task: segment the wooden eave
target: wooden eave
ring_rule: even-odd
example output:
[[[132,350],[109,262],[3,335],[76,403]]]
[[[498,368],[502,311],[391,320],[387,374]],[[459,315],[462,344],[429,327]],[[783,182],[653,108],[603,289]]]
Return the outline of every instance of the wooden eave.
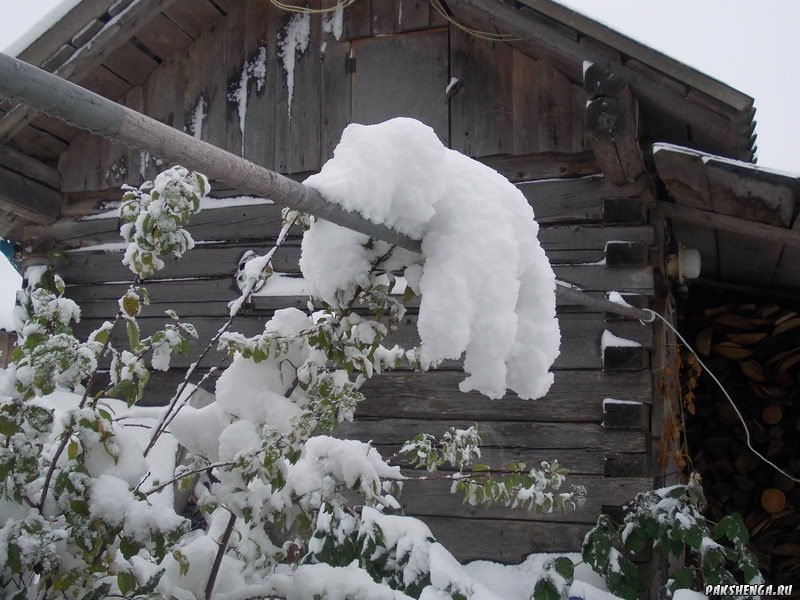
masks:
[[[210,25],[224,16],[225,1],[192,0],[184,3],[171,0],[83,0],[36,40],[19,53],[19,58],[112,99],[118,99],[147,79],[152,71],[176,52],[188,46]],[[58,214],[62,198],[60,194],[60,175],[56,167],[59,157],[81,131],[49,116],[34,113],[26,107],[0,100],[0,184],[6,191],[0,198],[0,206],[4,213],[0,235],[19,237],[19,228],[31,223],[40,225],[52,222]],[[12,191],[26,191],[27,196],[17,197]]]
[[[490,23],[495,30],[515,36],[518,40],[510,43],[532,56],[550,62],[577,83],[581,83],[584,64],[588,62],[610,67],[630,86],[638,100],[642,122],[641,133],[644,144],[663,141],[699,148],[704,151],[749,162],[755,157],[755,111],[752,98],[671,58],[549,0],[448,0],[455,17],[463,16]]]
[[[572,9],[551,0],[518,0],[522,4],[575,30],[582,35],[587,36],[621,52],[633,59],[728,105],[735,110],[746,112],[752,108],[754,99],[724,83],[643,44],[619,32]]]
[[[800,288],[800,273],[796,268],[800,253],[800,176],[771,170],[686,148],[657,143],[653,148],[653,160],[658,176],[664,185],[670,200],[658,202],[658,209],[672,221],[676,241],[700,249],[703,261],[702,277],[755,286],[794,289]]]

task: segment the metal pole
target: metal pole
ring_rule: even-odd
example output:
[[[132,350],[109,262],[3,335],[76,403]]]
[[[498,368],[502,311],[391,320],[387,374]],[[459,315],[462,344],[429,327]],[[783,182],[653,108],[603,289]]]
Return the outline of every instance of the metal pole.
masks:
[[[270,199],[276,202],[308,213],[336,224],[415,252],[421,252],[420,242],[383,225],[372,223],[354,212],[347,211],[328,201],[317,190],[223,150],[13,57],[0,52],[0,95],[25,104],[38,111],[62,120],[73,126],[203,173],[210,178],[226,182],[236,189]],[[577,304],[627,317],[648,321],[653,319],[650,311],[627,307],[594,297],[558,282],[557,292],[559,296]]]
[[[620,316],[631,318],[646,322],[652,322],[655,318],[652,311],[648,309],[642,309],[626,306],[609,301],[603,298],[594,297],[583,291],[571,287],[567,284],[557,281],[556,296],[569,302],[605,312],[616,314]]]

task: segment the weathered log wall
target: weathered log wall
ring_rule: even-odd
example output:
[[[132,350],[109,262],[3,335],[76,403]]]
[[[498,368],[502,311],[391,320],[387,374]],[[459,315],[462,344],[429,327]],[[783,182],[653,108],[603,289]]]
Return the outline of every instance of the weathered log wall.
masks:
[[[512,395],[493,403],[479,395],[459,393],[460,361],[449,361],[428,375],[401,370],[377,378],[365,385],[366,402],[357,410],[358,421],[344,430],[359,439],[373,439],[387,456],[395,452],[401,442],[422,430],[438,434],[448,426],[478,422],[485,435],[485,460],[498,465],[512,460],[528,462],[556,458],[573,471],[572,481],[587,486],[590,500],[577,511],[562,515],[533,515],[500,508],[477,510],[448,495],[444,483],[410,484],[401,500],[409,513],[424,516],[438,537],[464,559],[483,557],[513,562],[534,551],[575,550],[600,510],[621,505],[637,491],[650,486],[649,432],[650,406],[653,392],[648,355],[654,341],[650,327],[563,303],[558,307],[563,350],[554,367],[556,379],[552,391],[542,400],[522,402]],[[654,243],[653,227],[641,224],[612,222],[621,214],[619,197],[613,203],[601,177],[518,183],[531,198],[542,197],[541,207],[552,224],[542,228],[540,238],[559,278],[599,295],[609,290],[628,292],[631,301],[644,306],[654,293],[653,269],[642,252],[630,252],[630,248],[646,249]],[[201,339],[209,340],[227,314],[227,302],[236,296],[232,276],[238,258],[246,248],[264,248],[279,230],[278,207],[263,204],[202,211],[189,229],[200,244],[181,261],[172,262],[147,285],[153,300],[140,320],[145,333],[166,322],[162,311],[170,306],[198,327]],[[85,335],[115,311],[116,300],[133,278],[122,264],[115,218],[63,222],[39,234],[59,236],[70,260],[60,271],[69,283],[68,295],[82,305],[83,317],[77,331]],[[236,321],[235,329],[250,336],[259,332],[274,309],[287,306],[305,307],[305,296],[258,296]],[[181,368],[195,361],[203,345],[192,344],[190,355],[177,357],[170,372],[153,374],[150,399],[166,398],[182,378]],[[275,255],[276,271],[298,277],[299,238],[295,236]],[[414,324],[418,304],[413,303],[395,340],[408,348],[418,341]],[[604,362],[600,340],[604,330],[641,343],[641,348],[608,349]],[[577,188],[597,205],[583,213],[582,223],[568,199]],[[202,364],[201,373],[225,358],[213,351]],[[642,402],[638,404],[602,406],[605,398]],[[478,549],[467,541],[477,535],[488,541]],[[608,252],[622,243],[626,252]]]
[[[300,177],[321,168],[348,122],[374,122],[398,115],[419,117],[452,147],[483,160],[518,183],[544,227],[539,235],[559,278],[600,296],[611,290],[630,293],[629,300],[645,307],[655,294],[654,271],[647,252],[656,242],[652,227],[645,225],[641,184],[611,185],[599,172],[582,134],[585,97],[582,86],[544,60],[528,55],[519,47],[480,40],[446,24],[424,1],[363,1],[346,10],[341,41],[326,31],[318,17],[312,18],[308,50],[295,54],[291,118],[286,74],[277,48],[290,18],[262,0],[223,3],[229,15],[192,34],[196,41],[175,51],[144,81],[125,95],[125,104],[265,166]],[[427,375],[399,369],[364,386],[368,398],[346,432],[361,439],[371,439],[388,454],[422,429],[436,434],[450,425],[478,422],[485,433],[486,462],[533,461],[556,458],[573,472],[572,483],[587,485],[590,500],[574,513],[541,516],[498,508],[483,511],[462,505],[441,484],[408,486],[402,500],[409,513],[424,516],[436,536],[462,559],[486,558],[515,563],[531,552],[575,550],[602,509],[618,507],[651,482],[649,417],[653,391],[649,360],[654,338],[648,326],[562,303],[558,308],[563,340],[552,391],[540,401],[522,402],[512,395],[495,402],[457,391],[460,363],[452,360]],[[29,229],[27,237],[45,247],[52,242],[68,250],[69,262],[61,271],[69,285],[68,294],[84,308],[79,333],[86,334],[116,311],[116,300],[133,278],[120,263],[116,218],[75,221],[75,216],[117,197],[121,184],[138,184],[165,167],[156,159],[81,133],[61,156],[62,188],[69,198],[58,223]],[[195,324],[206,341],[227,315],[226,303],[237,295],[231,277],[243,250],[267,248],[279,229],[280,207],[262,204],[205,210],[189,228],[200,245],[179,263],[171,263],[148,285],[153,301],[141,320],[145,332],[163,323],[163,309],[170,307]],[[304,296],[258,296],[237,320],[234,328],[249,335],[258,333],[274,310],[287,306],[305,307]],[[228,97],[241,84],[243,65],[260,61],[259,48],[266,47],[266,74],[261,85],[253,78],[244,78],[247,92],[246,114]],[[299,231],[276,256],[275,271],[298,276]],[[152,376],[152,399],[169,397],[182,374],[176,369]],[[601,336],[606,329],[642,346],[601,350]],[[414,304],[396,340],[408,346],[416,343]],[[202,346],[196,344],[175,366],[193,363]],[[613,405],[603,412],[606,397],[641,403]],[[200,368],[201,374],[223,357],[213,353]],[[218,196],[235,195],[235,190],[216,189]],[[202,108],[202,129],[194,118]]]
[[[412,3],[412,11],[395,14],[399,2],[358,2],[367,10],[351,7],[344,13],[341,40],[324,30],[325,18],[313,17],[306,51],[281,51],[291,15],[259,0],[234,3],[226,17],[213,23],[189,46],[176,48],[146,79],[123,95],[120,102],[271,169],[290,174],[317,171],[330,154],[348,122],[375,123],[396,116],[412,116],[433,127],[443,142],[472,156],[551,152],[576,153],[585,149],[581,111],[586,98],[581,86],[550,65],[508,45],[480,40],[454,27],[449,27],[422,2]],[[108,189],[125,183],[138,184],[164,167],[157,159],[82,132],[61,155],[62,191],[66,193]],[[247,64],[264,68],[263,77],[247,76]],[[286,65],[293,64],[291,94]],[[240,88],[247,95],[246,103],[238,100]]]

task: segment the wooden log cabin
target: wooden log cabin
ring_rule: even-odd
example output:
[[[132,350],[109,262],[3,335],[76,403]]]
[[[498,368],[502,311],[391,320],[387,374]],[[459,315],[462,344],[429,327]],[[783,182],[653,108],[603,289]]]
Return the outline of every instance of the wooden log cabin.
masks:
[[[301,180],[328,160],[347,123],[374,123],[396,116],[412,116],[431,126],[444,143],[493,167],[515,183],[528,198],[542,227],[540,238],[559,279],[598,297],[617,290],[632,304],[651,307],[675,321],[674,282],[667,260],[680,243],[701,250],[704,280],[790,289],[800,287],[800,274],[792,266],[799,252],[798,179],[755,168],[753,98],[549,0],[357,0],[338,13],[311,14],[307,36],[297,35],[299,17],[264,0],[82,0],[18,57],[257,163]],[[555,365],[555,384],[545,399],[523,402],[512,396],[494,402],[458,391],[459,364],[453,361],[426,375],[401,369],[371,381],[348,434],[375,442],[387,455],[420,430],[438,434],[450,425],[478,422],[484,433],[486,463],[558,459],[588,491],[588,502],[573,513],[545,515],[464,505],[440,483],[408,484],[401,499],[407,512],[424,518],[438,538],[461,560],[483,558],[513,563],[536,551],[575,551],[601,511],[616,513],[635,493],[674,477],[674,421],[680,399],[673,336],[659,323],[647,325],[561,301],[562,352]],[[65,250],[69,260],[60,270],[84,314],[77,331],[84,336],[116,311],[116,301],[132,277],[122,265],[116,219],[103,212],[120,199],[120,186],[141,184],[165,167],[159,157],[122,147],[6,101],[0,105],[0,234],[23,245],[32,264],[53,249]],[[153,301],[142,320],[146,329],[162,324],[164,308],[174,308],[208,340],[227,314],[226,303],[237,295],[232,276],[244,250],[268,248],[279,228],[280,207],[242,197],[241,191],[213,183],[218,205],[202,211],[189,227],[199,246],[179,262],[171,263],[148,285]],[[307,304],[287,288],[254,297],[235,327],[250,336],[259,332],[274,309]],[[153,374],[149,402],[166,399],[202,347],[197,345],[168,372]],[[297,231],[276,257],[275,271],[297,278],[300,235]],[[397,339],[410,347],[416,341],[413,306]],[[621,346],[601,343],[606,331],[637,344]],[[333,1],[309,0],[309,8],[329,7]],[[202,369],[218,363],[222,357],[211,354]]]

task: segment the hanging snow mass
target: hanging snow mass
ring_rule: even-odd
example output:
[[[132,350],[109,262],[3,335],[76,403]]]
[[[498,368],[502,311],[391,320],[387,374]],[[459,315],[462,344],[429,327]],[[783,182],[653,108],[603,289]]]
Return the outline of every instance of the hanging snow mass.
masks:
[[[331,160],[305,182],[334,202],[378,224],[384,224],[422,242],[422,258],[409,254],[405,276],[412,289],[421,295],[418,323],[421,344],[414,357],[426,368],[464,355],[464,369],[468,376],[460,385],[462,392],[476,390],[492,398],[501,398],[509,388],[525,399],[543,397],[554,380],[549,370],[559,353],[560,334],[555,312],[555,276],[537,239],[538,229],[532,210],[522,193],[500,174],[482,164],[444,146],[431,128],[411,118],[396,118],[377,125],[348,125]],[[337,290],[353,289],[365,279],[369,264],[365,246],[368,236],[318,220],[304,236],[300,263],[310,293],[334,305]]]

